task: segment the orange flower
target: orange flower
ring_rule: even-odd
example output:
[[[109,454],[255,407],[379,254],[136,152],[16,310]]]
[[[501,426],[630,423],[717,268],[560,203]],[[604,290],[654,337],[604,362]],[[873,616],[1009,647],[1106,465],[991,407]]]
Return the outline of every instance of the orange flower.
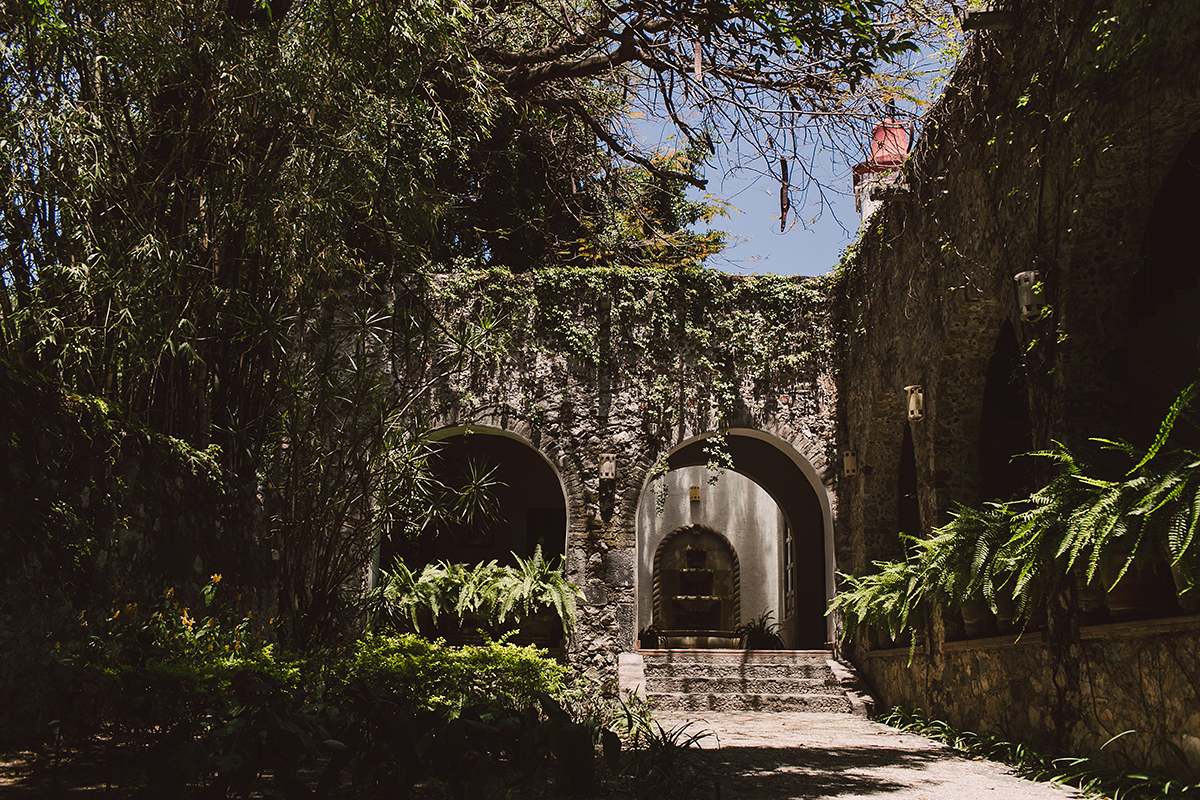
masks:
[[[211,581],[213,584],[217,584],[222,580],[222,575],[218,573],[211,576]]]

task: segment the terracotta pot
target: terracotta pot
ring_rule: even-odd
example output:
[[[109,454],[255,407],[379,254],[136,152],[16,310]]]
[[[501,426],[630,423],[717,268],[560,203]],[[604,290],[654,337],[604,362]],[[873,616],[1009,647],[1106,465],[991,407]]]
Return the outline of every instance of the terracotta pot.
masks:
[[[1184,594],[1185,582],[1177,566],[1171,565],[1171,571],[1177,595],[1178,602],[1184,612],[1190,614],[1200,613],[1200,588],[1193,588],[1191,592]]]
[[[997,631],[997,626],[995,618],[985,600],[980,598],[968,601],[961,608],[966,638],[979,638],[994,635]]]
[[[1017,627],[1014,622],[1016,615],[1016,602],[1009,596],[998,590],[996,597],[997,610],[995,615],[998,633],[1007,634],[1017,632]]]

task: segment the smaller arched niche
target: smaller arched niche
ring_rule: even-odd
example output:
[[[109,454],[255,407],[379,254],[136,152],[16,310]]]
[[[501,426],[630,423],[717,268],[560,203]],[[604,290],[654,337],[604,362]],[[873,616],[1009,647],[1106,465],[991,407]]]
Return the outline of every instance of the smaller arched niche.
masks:
[[[740,568],[736,550],[726,537],[704,526],[692,525],[675,531],[663,539],[655,553],[653,571],[653,614],[655,624],[668,639],[669,646],[711,646],[715,644],[732,644],[735,629],[740,621]]]

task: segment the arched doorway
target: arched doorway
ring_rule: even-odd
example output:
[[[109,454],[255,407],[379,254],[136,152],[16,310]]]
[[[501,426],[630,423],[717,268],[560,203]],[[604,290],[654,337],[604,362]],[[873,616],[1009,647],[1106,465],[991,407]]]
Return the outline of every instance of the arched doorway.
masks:
[[[693,438],[676,447],[668,457],[668,479],[677,476],[668,493],[675,517],[664,521],[656,506],[656,493],[666,478],[648,482],[639,505],[637,591],[638,624],[641,629],[652,623],[653,555],[661,539],[676,528],[699,524],[728,537],[737,554],[741,572],[740,623],[771,610],[789,649],[825,649],[831,638],[831,621],[824,616],[833,585],[832,516],[829,495],[812,465],[786,442],[764,432],[750,429],[733,429],[727,432],[725,446],[734,467],[710,485],[703,465],[708,461],[707,436]],[[690,489],[696,486],[701,498],[693,502]],[[752,591],[761,593],[758,599],[751,599]]]
[[[553,466],[527,441],[497,428],[461,427],[441,430],[434,435],[435,451],[429,461],[431,477],[452,492],[487,474],[492,513],[478,515],[469,522],[440,520],[430,523],[416,540],[385,542],[381,548],[381,566],[390,563],[392,556],[399,554],[412,566],[443,560],[455,563],[477,564],[495,560],[501,564],[514,564],[513,554],[527,558],[539,544],[547,562],[564,555],[566,540],[566,504],[562,484]]]

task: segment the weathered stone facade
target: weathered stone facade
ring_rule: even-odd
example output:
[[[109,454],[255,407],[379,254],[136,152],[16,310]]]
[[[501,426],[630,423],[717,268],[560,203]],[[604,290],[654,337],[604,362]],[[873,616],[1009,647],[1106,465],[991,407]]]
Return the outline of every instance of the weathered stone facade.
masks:
[[[768,490],[784,505],[788,495],[807,494],[817,512],[802,547],[816,578],[801,609],[806,625],[798,640],[806,647],[822,647],[829,640],[823,609],[832,587],[833,562],[826,554],[834,510],[830,488],[834,394],[828,371],[828,303],[820,281],[772,277],[746,278],[705,273],[644,273],[603,270],[518,276],[485,274],[443,277],[397,290],[418,293],[440,323],[451,329],[482,319],[500,319],[509,345],[503,352],[439,379],[429,395],[429,428],[498,431],[521,438],[553,464],[567,499],[567,575],[584,593],[570,658],[577,667],[614,676],[619,653],[636,650],[638,629],[651,623],[637,618],[637,511],[656,463],[676,467],[696,462],[699,448],[686,446],[723,431],[737,470],[756,478],[749,447],[764,446],[786,461],[781,488]],[[600,480],[600,455],[616,454],[616,480]]]
[[[924,536],[960,503],[972,506],[1043,478],[1049,464],[1008,465],[1008,457],[1059,441],[1075,447],[1098,435],[1147,443],[1175,393],[1196,377],[1199,296],[1196,181],[1200,122],[1200,62],[1195,58],[1200,6],[1186,0],[1162,3],[1122,0],[1104,5],[1071,0],[1057,3],[1013,2],[1014,28],[976,32],[943,96],[930,111],[902,177],[909,195],[889,201],[865,223],[863,236],[841,267],[838,445],[858,452],[859,475],[840,480],[836,554],[842,571],[867,570],[871,560],[901,556],[898,532]],[[1178,769],[1163,742],[1184,748],[1200,736],[1196,674],[1169,665],[1180,652],[1194,655],[1200,619],[1184,616],[1163,632],[1146,626],[1079,626],[1103,615],[1102,598],[1082,587],[1052,606],[1048,640],[962,642],[956,609],[934,615],[925,645],[910,668],[907,648],[885,655],[848,647],[883,700],[921,708],[965,728],[1012,732],[1017,737],[1046,740],[1081,754],[1094,753],[1110,735],[1135,728],[1160,732],[1154,755],[1148,737],[1108,748]],[[1023,321],[1013,276],[1035,270],[1042,311]],[[906,419],[903,386],[923,385],[926,418],[911,423]],[[918,513],[904,515],[904,470],[912,471]]]

